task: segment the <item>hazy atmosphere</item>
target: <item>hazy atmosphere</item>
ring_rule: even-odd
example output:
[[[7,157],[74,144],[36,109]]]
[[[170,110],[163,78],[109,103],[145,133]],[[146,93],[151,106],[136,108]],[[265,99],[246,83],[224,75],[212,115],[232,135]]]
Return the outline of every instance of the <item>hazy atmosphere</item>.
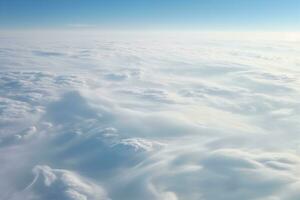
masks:
[[[300,1],[296,0],[189,0],[185,1],[133,0],[97,0],[0,0],[0,200],[300,200],[300,194],[300,32]]]

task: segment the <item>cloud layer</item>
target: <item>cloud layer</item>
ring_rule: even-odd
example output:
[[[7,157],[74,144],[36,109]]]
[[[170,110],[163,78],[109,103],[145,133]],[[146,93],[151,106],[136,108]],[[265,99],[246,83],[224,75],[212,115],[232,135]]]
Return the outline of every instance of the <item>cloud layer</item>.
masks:
[[[297,200],[300,195],[299,119],[300,103],[299,78],[300,73],[299,44],[300,40],[295,37],[292,41],[265,34],[260,37],[252,37],[250,33],[245,37],[184,33],[175,35],[170,33],[161,35],[145,33],[78,33],[50,33],[33,36],[27,33],[19,34],[1,34],[0,41],[0,164],[0,199],[11,200],[49,200],[56,199],[79,200],[184,200]]]

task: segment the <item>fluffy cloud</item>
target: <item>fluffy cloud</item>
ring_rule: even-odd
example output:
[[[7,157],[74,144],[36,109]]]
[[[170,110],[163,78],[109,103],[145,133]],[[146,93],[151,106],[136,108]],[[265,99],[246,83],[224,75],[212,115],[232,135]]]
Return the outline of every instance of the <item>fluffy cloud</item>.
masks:
[[[0,97],[0,199],[25,200],[43,199],[96,200],[104,199],[121,200],[178,200],[182,199],[197,200],[297,200],[300,195],[300,177],[299,138],[297,133],[299,129],[300,94],[299,87],[299,47],[293,42],[265,34],[261,38],[245,37],[232,37],[227,35],[185,34],[123,33],[43,33],[34,37],[26,32],[15,34],[1,33],[0,42]],[[50,34],[52,39],[47,39]]]
[[[169,169],[174,171],[168,175],[163,181],[167,181],[168,186],[176,191],[181,191],[177,194],[183,199],[206,199],[210,200],[217,199],[225,200],[234,199],[270,199],[274,198],[283,199],[293,199],[297,193],[294,188],[299,186],[298,170],[300,158],[292,154],[269,153],[263,152],[250,152],[233,149],[221,149],[211,152],[199,152],[198,156],[194,158],[186,160],[190,154],[185,154],[183,158],[177,157]],[[180,182],[182,184],[176,184]]]
[[[33,170],[34,180],[19,194],[15,194],[15,198],[14,196],[13,199],[56,199],[79,200],[85,200],[89,199],[94,200],[107,200],[109,199],[101,187],[79,177],[75,174],[69,171],[65,170],[53,169],[48,166],[35,166]]]

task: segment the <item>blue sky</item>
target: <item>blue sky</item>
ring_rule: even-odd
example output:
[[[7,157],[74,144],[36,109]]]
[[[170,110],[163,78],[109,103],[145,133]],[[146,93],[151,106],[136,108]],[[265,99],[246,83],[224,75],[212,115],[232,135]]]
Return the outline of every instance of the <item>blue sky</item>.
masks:
[[[221,30],[280,30],[295,31],[300,30],[300,0],[0,0],[0,25],[1,29],[20,28],[83,28],[83,27],[123,29],[156,29]]]

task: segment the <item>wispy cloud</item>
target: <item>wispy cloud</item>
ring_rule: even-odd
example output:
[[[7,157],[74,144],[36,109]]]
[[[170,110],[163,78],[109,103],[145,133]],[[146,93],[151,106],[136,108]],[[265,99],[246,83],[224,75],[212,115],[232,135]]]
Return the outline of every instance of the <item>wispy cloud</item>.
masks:
[[[84,24],[80,23],[76,23],[74,24],[68,24],[67,26],[71,28],[95,28],[98,26],[91,24]]]

